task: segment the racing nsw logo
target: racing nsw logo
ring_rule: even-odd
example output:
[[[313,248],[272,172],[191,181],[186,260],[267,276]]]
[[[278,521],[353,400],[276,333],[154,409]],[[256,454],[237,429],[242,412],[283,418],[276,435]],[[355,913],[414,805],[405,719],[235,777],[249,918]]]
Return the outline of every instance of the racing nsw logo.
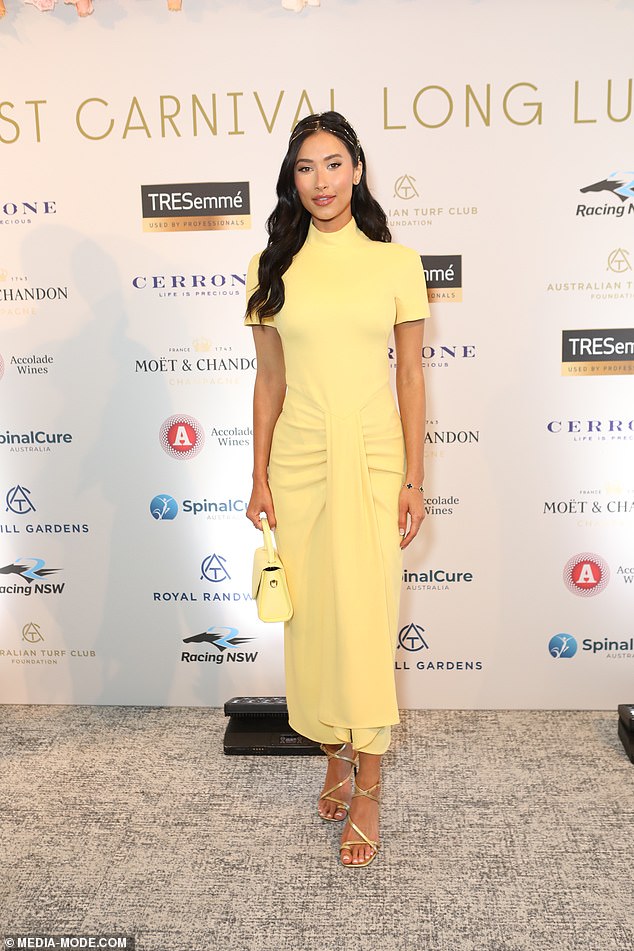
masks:
[[[60,594],[64,589],[65,583],[52,584],[46,581],[47,577],[62,570],[57,568],[45,568],[45,560],[35,557],[26,558],[20,557],[13,563],[0,567],[0,576],[6,576],[16,575],[20,581],[28,582],[28,584],[21,584],[16,580],[11,584],[2,584],[4,579],[0,577],[0,594],[22,594],[29,597],[32,593],[40,594]]]
[[[218,665],[227,662],[255,662],[258,656],[258,651],[239,651],[238,647],[255,639],[251,637],[241,637],[237,628],[226,626],[215,625],[202,632],[182,639],[185,645],[207,644],[216,649],[212,651],[196,652],[190,649],[181,651],[181,661],[187,663],[211,663]]]
[[[634,172],[612,172],[607,178],[580,188],[581,193],[598,192],[602,192],[607,191],[612,193],[623,202],[628,200],[634,198]]]
[[[576,209],[576,217],[610,216],[621,218],[627,211],[628,215],[634,213],[634,171],[613,171],[605,178],[581,187],[580,192],[588,197],[588,203],[578,203]],[[603,201],[608,195],[612,196],[616,201]]]

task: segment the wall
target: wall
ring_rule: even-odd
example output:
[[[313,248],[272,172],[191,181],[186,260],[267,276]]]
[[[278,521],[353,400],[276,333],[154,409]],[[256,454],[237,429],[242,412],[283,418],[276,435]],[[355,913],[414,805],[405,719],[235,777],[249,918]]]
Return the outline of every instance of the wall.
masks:
[[[284,693],[281,627],[260,625],[249,597],[251,554],[259,538],[244,516],[251,471],[251,396],[255,370],[251,333],[242,327],[246,263],[265,242],[264,222],[274,203],[274,184],[289,132],[299,116],[335,106],[355,125],[368,157],[371,181],[398,241],[418,249],[429,268],[432,311],[423,352],[428,389],[427,485],[430,511],[423,533],[406,553],[396,678],[402,707],[608,708],[631,698],[634,500],[632,399],[634,166],[632,151],[631,2],[516,2],[455,0],[434,6],[399,0],[327,0],[296,13],[275,2],[185,0],[181,14],[159,1],[95,0],[95,14],[82,20],[70,5],[46,14],[14,1],[0,24],[2,75],[0,118],[0,408],[0,696],[4,702],[220,705],[233,694]],[[225,203],[220,215],[156,218],[156,186],[202,184]]]

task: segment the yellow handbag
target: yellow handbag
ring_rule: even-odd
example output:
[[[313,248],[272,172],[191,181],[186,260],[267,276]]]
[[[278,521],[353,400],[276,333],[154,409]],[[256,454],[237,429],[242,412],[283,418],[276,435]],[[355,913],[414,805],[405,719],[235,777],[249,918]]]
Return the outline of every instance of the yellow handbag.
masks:
[[[284,568],[273,543],[273,538],[267,517],[262,514],[261,519],[265,546],[256,549],[254,556],[252,582],[252,597],[256,602],[259,619],[265,622],[281,622],[289,620],[294,615]]]

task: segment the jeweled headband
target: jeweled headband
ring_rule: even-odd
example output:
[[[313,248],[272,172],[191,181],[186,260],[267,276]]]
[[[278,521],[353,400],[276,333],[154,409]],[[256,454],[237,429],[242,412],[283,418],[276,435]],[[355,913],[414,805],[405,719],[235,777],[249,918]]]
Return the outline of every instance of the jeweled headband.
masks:
[[[327,114],[322,113],[304,125],[300,121],[291,134],[289,141],[289,147],[300,136],[306,133],[312,133],[318,131],[326,131],[338,137],[343,138],[352,146],[357,159],[359,158],[361,149],[359,141],[354,132],[345,119],[344,120],[349,128],[337,128],[332,124],[320,117]]]

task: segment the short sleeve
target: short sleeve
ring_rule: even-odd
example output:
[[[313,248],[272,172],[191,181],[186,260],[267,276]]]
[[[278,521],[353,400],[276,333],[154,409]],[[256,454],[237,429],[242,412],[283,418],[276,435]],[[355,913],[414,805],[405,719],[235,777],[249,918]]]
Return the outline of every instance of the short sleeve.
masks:
[[[399,246],[400,260],[397,269],[395,291],[396,315],[395,324],[422,319],[429,317],[430,313],[424,268],[421,257],[415,250]]]
[[[258,286],[258,272],[260,253],[256,253],[250,260],[247,271],[246,286],[246,301],[248,301]],[[254,314],[247,314],[244,319],[244,325],[248,326],[259,325],[274,325],[274,316],[258,319]]]

